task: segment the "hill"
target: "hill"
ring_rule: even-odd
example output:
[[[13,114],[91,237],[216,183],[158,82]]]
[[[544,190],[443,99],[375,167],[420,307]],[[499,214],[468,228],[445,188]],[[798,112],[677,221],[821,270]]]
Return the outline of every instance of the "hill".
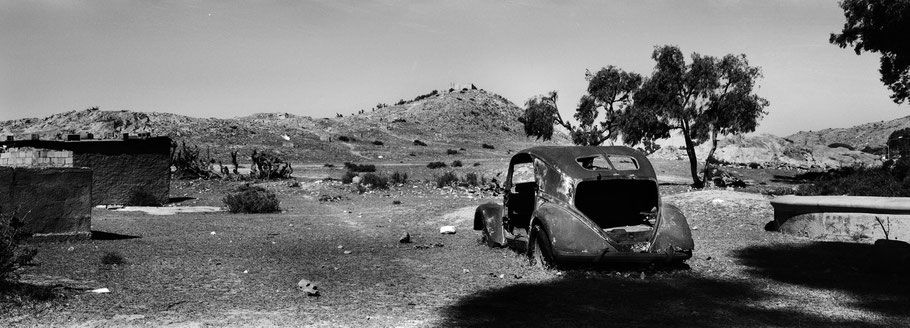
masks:
[[[803,145],[829,145],[833,143],[842,143],[850,145],[857,149],[863,149],[867,146],[873,148],[884,147],[890,134],[897,130],[910,127],[910,116],[892,120],[868,123],[858,125],[846,128],[832,128],[815,131],[801,131],[785,138],[796,144]]]
[[[119,111],[105,111],[94,109],[71,111],[42,118],[27,118],[0,122],[0,135],[12,135],[18,138],[25,138],[31,134],[39,134],[42,139],[62,139],[67,135],[92,133],[95,137],[116,138],[124,133],[146,133],[169,136],[177,142],[199,147],[216,160],[228,161],[230,151],[240,151],[243,158],[255,149],[274,151],[293,161],[316,162],[362,161],[382,159],[388,161],[435,158],[446,153],[446,149],[465,149],[476,153],[504,153],[509,149],[518,149],[535,142],[524,137],[522,125],[517,121],[523,110],[500,95],[477,89],[435,91],[395,105],[383,107],[344,117],[326,118],[315,118],[284,113],[263,113],[234,118],[197,118],[171,113]],[[420,140],[429,146],[415,146],[413,140]],[[496,146],[495,150],[482,148],[484,143]]]

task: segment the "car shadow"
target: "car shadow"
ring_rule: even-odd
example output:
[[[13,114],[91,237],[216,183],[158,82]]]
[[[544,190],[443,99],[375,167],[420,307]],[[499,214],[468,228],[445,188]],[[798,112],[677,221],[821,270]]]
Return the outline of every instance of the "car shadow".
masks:
[[[126,235],[114,233],[93,230],[91,233],[91,240],[119,240],[130,239],[141,238],[141,236]]]
[[[788,307],[777,307],[760,301],[781,297],[766,291],[762,284],[744,280],[728,280],[700,277],[690,272],[680,272],[641,279],[636,275],[580,277],[570,275],[539,283],[526,283],[485,290],[464,297],[451,306],[442,310],[443,318],[439,326],[478,327],[717,327],[757,327],[778,326],[830,327],[835,326],[864,327],[879,327],[883,324],[852,320],[845,321],[828,317],[821,313],[807,313]]]
[[[765,277],[784,283],[806,286],[811,288],[840,291],[849,295],[846,301],[856,307],[890,316],[910,316],[910,276],[876,271],[871,264],[873,245],[868,244],[841,242],[814,242],[805,244],[785,244],[769,246],[753,246],[734,251],[733,255],[744,265],[748,267],[747,272],[753,275]],[[894,265],[898,265],[900,259],[895,259]]]

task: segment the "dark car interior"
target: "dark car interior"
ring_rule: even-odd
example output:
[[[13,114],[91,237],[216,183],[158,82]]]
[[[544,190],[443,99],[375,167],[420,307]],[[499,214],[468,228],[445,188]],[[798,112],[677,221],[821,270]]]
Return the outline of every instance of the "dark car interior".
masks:
[[[646,180],[614,179],[615,180],[585,181],[578,184],[575,196],[575,206],[583,213],[603,229],[648,224],[649,214],[656,209],[658,202],[658,186],[654,181]]]
[[[531,216],[534,210],[537,188],[537,183],[534,174],[534,169],[532,160],[529,156],[513,163],[510,172],[510,179],[511,187],[506,193],[505,198],[507,209],[508,223],[509,227],[529,228]]]

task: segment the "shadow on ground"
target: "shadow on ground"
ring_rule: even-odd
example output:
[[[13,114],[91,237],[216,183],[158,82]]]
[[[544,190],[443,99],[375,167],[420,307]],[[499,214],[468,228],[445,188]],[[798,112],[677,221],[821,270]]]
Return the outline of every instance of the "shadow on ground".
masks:
[[[168,204],[174,204],[182,202],[189,200],[193,200],[197,198],[191,197],[170,197],[167,203]]]
[[[850,295],[852,299],[845,299],[851,306],[889,316],[897,316],[910,317],[910,276],[903,274],[894,274],[877,272],[871,268],[870,263],[873,247],[869,244],[838,242],[814,242],[803,244],[786,244],[770,246],[754,246],[734,251],[734,256],[747,267],[750,274],[768,278],[785,283],[821,289],[842,291]],[[899,259],[894,259],[894,265],[899,265]]]
[[[140,236],[126,235],[114,233],[100,231],[96,231],[92,230],[91,233],[91,240],[119,240],[130,239],[141,238]]]
[[[747,327],[788,326],[819,327],[843,326],[856,327],[878,327],[883,325],[860,321],[842,321],[811,313],[804,313],[784,307],[767,306],[758,303],[776,296],[747,281],[729,281],[699,277],[692,273],[684,273],[652,278],[641,279],[606,276],[583,278],[565,277],[542,283],[529,283],[482,291],[466,297],[444,310],[442,326],[483,327],[591,327]]]

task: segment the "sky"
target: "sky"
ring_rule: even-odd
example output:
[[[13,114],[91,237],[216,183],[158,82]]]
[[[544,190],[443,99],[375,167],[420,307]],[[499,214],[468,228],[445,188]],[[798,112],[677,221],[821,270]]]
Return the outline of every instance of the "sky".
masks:
[[[472,84],[503,96],[521,106],[530,97],[556,89],[560,95],[559,108],[564,117],[570,117],[586,89],[585,71],[612,65],[647,76],[654,70],[651,53],[656,45],[677,45],[687,55],[695,52],[705,55],[745,54],[751,64],[763,68],[757,93],[771,102],[756,132],[784,136],[797,132],[886,120],[910,115],[909,106],[892,103],[878,73],[879,54],[860,54],[828,44],[829,33],[839,32],[845,20],[835,0],[571,1],[489,0],[411,1],[386,0],[374,1],[206,1],[0,0],[0,120],[45,116],[98,106],[103,110],[122,110],[168,112],[197,117],[238,117],[263,112],[282,112],[315,117],[332,117],[337,113],[348,114],[383,103],[391,104],[455,84]]]

